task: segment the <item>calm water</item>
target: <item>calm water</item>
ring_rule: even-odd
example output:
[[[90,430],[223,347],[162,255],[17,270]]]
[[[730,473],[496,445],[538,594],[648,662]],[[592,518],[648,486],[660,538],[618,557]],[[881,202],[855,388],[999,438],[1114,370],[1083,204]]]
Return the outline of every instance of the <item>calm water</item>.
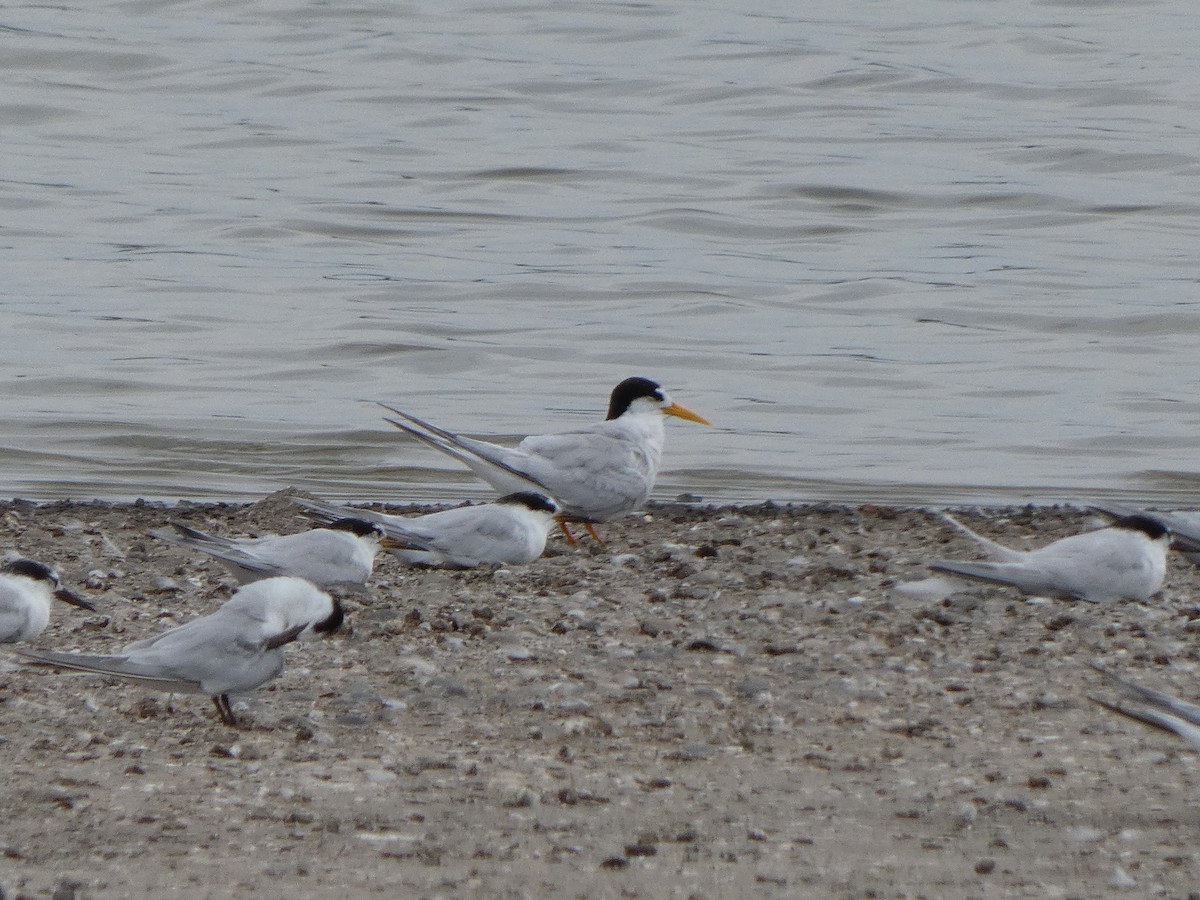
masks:
[[[669,0],[665,2],[181,2],[68,3],[8,5],[0,13],[0,249],[1,496],[246,499],[292,484],[338,499],[452,499],[486,495],[475,480],[387,428],[372,401],[382,399],[460,431],[515,435],[598,419],[611,386],[630,373],[652,375],[717,428],[671,423],[660,497],[688,491],[712,500],[1050,501],[1098,494],[1199,502],[1200,18],[1178,0],[1135,2]]]

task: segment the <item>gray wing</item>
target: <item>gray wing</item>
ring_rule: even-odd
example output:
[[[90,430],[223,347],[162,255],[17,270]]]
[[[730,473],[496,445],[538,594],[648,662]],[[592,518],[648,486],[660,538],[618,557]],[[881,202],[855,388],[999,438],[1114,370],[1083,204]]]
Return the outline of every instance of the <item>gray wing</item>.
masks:
[[[165,531],[154,531],[148,532],[153,536],[170,543],[203,553],[244,572],[262,578],[288,574],[276,563],[263,557],[245,546],[246,542],[240,542],[234,539],[211,535],[175,522],[168,523],[180,533],[176,535]]]
[[[482,564],[525,564],[539,557],[544,549],[544,531],[540,548],[520,514],[502,505],[489,504],[455,509],[423,516],[411,521],[413,527],[407,531],[414,547],[426,549],[442,556],[448,565],[470,567]]]
[[[432,536],[422,531],[418,523],[427,516],[404,517],[389,515],[378,511],[365,508],[344,506],[323,501],[296,497],[291,497],[292,502],[309,510],[318,521],[326,524],[347,517],[358,518],[379,525],[387,537],[393,540],[410,542],[414,547],[422,549],[431,549],[430,541]],[[429,516],[441,515],[441,513],[434,513]]]
[[[39,664],[115,676],[151,684],[172,691],[198,691],[212,695],[251,690],[277,676],[283,667],[282,646],[296,639],[306,626],[302,625],[274,634],[263,634],[264,621],[238,610],[219,611],[149,639],[129,645],[121,655],[106,656],[66,653],[21,653]]]
[[[945,560],[934,560],[925,564],[931,569],[991,583],[1015,587],[1028,594],[1051,594],[1076,596],[1080,599],[1090,599],[1064,589],[1060,579],[1053,574],[1024,563],[980,562]]]
[[[379,404],[405,421],[384,418],[390,424],[431,447],[457,460],[501,493],[532,489],[553,497],[554,493],[529,470],[529,459],[527,454],[484,441],[467,438],[441,428],[386,404]]]
[[[1162,693],[1145,688],[1119,677],[1098,665],[1092,664],[1092,668],[1104,675],[1109,681],[1127,694],[1131,703],[1136,702],[1137,706],[1110,702],[1096,698],[1090,698],[1104,708],[1152,727],[1178,735],[1196,749],[1200,751],[1200,706],[1186,702]]]
[[[163,670],[160,666],[136,662],[125,656],[112,656],[43,651],[22,650],[15,651],[30,664],[112,676],[149,683],[167,690],[192,692],[200,689],[199,681],[181,678]]]

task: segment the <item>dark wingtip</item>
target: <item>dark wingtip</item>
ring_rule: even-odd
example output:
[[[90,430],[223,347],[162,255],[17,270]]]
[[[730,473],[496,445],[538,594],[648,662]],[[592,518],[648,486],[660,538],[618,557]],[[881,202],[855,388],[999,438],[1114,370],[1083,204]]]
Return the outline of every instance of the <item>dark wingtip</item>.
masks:
[[[344,609],[340,601],[337,597],[331,597],[332,605],[332,611],[329,617],[315,624],[313,627],[314,632],[324,635],[329,635],[335,633],[342,627],[345,617]]]

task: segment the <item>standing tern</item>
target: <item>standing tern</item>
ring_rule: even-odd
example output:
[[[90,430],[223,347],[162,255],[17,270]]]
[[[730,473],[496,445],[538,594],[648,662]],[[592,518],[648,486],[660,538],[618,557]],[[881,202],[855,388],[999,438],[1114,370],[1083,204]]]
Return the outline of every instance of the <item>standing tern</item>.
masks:
[[[223,723],[235,728],[237,723],[228,695],[252,690],[279,676],[284,664],[283,647],[299,638],[332,634],[340,628],[344,615],[340,602],[300,577],[271,577],[243,587],[214,612],[150,638],[130,643],[119,655],[93,655],[76,653],[16,651],[34,664],[136,680],[172,692],[202,693],[210,696]]]
[[[95,611],[96,607],[89,601],[60,586],[59,579],[55,571],[44,564],[23,558],[12,558],[0,565],[0,643],[34,640],[43,632],[49,623],[51,600],[55,598],[84,609]]]
[[[326,589],[362,589],[370,578],[383,533],[377,524],[354,518],[340,518],[325,526],[297,534],[237,539],[214,536],[175,522],[168,523],[179,532],[151,531],[151,535],[165,541],[212,556],[226,566],[242,584],[277,576],[298,576]]]
[[[581,522],[596,541],[601,541],[592,524],[610,520],[639,508],[650,495],[660,465],[665,435],[664,416],[672,416],[706,425],[708,420],[674,402],[655,381],[635,376],[620,382],[611,393],[606,421],[564,432],[526,436],[514,449],[453,433],[386,404],[380,404],[403,420],[385,419],[392,425],[462,463],[499,492],[504,494],[532,489],[556,499],[566,519]],[[575,542],[564,522],[559,522],[569,541]]]
[[[1014,587],[1027,594],[1043,594],[1095,602],[1125,599],[1143,602],[1161,589],[1166,572],[1166,555],[1171,535],[1158,521],[1139,515],[1120,518],[1107,527],[1065,538],[1031,551],[1013,550],[979,535],[950,516],[944,515],[949,522],[981,545],[992,562],[936,560],[926,564],[933,570]]]
[[[1124,692],[1128,699],[1123,703],[1112,703],[1093,697],[1092,701],[1112,712],[1119,714],[1155,728],[1178,735],[1196,750],[1200,750],[1200,707],[1159,692],[1145,688],[1119,677],[1096,664],[1092,664],[1092,668],[1104,675],[1109,681]]]
[[[292,497],[293,502],[311,511],[323,520],[333,520],[350,515],[373,522],[382,529],[384,536],[381,546],[408,564],[433,567],[468,568],[491,564],[523,565],[538,560],[544,551],[547,535],[560,515],[558,504],[541,493],[521,491],[500,498],[488,504],[461,507],[419,516],[401,517],[366,509],[344,507],[322,501]]]

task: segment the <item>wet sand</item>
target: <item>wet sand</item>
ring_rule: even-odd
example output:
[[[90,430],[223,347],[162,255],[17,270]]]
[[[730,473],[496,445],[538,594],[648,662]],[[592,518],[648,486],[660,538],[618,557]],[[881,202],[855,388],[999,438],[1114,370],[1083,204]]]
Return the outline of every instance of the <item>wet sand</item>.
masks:
[[[1195,698],[1200,574],[1173,555],[1164,594],[1147,605],[1026,601],[1004,587],[968,586],[943,599],[896,592],[896,585],[928,577],[923,559],[977,556],[967,539],[927,512],[870,506],[700,508],[669,505],[603,528],[607,544],[571,548],[556,537],[543,560],[527,567],[467,572],[409,570],[383,556],[371,597],[352,603],[349,633],[292,649],[282,678],[237,703],[242,729],[222,727],[206,697],[169,697],[139,686],[19,666],[5,649],[0,735],[7,765],[0,830],[0,885],[9,897],[240,896],[533,897],[1199,897],[1195,756],[1177,741],[1104,712],[1087,698],[1112,694],[1086,663],[1098,661],[1148,686]],[[234,536],[302,530],[308,520],[280,495],[252,504],[0,503],[4,546],[57,566],[67,582],[102,605],[97,615],[60,605],[36,647],[107,652],[216,607],[234,584],[217,564],[145,536],[171,519]],[[988,536],[1026,548],[1085,529],[1092,517],[1074,508],[1009,508],[963,518]]]

